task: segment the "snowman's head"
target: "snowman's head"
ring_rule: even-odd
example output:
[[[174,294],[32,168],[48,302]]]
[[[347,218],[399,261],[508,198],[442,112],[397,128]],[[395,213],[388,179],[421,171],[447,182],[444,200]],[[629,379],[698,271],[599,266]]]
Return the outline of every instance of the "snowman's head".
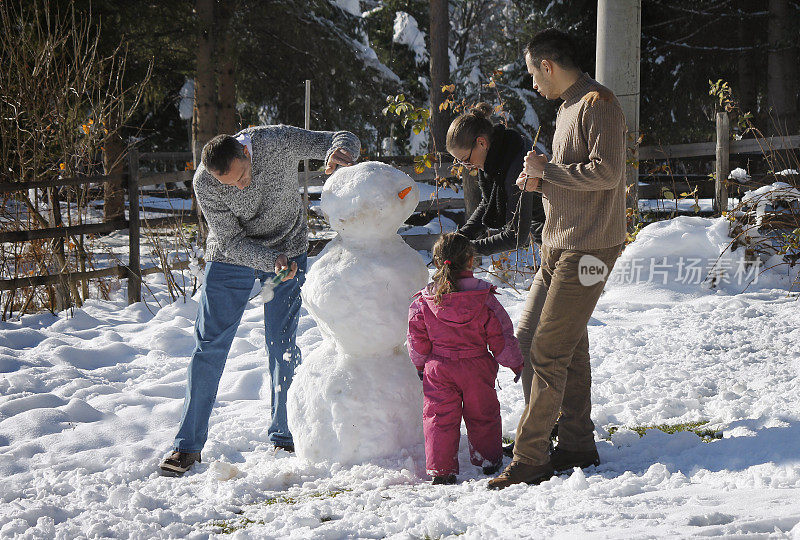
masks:
[[[419,201],[419,189],[414,180],[408,175],[387,164],[378,162],[364,162],[353,166],[339,168],[325,183],[321,197],[321,209],[327,218],[332,228],[344,237],[355,238],[373,238],[396,234],[397,230],[414,211]]]

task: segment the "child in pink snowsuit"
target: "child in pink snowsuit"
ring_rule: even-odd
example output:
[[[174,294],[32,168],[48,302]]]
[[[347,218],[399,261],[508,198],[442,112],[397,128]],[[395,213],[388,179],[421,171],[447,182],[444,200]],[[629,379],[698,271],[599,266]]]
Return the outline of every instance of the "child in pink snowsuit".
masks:
[[[433,484],[454,483],[459,469],[457,455],[462,414],[467,428],[471,463],[483,467],[485,474],[494,474],[502,463],[500,408],[494,385],[499,364],[511,368],[520,377],[523,360],[510,318],[495,296],[495,287],[485,281],[472,277],[474,251],[469,240],[458,232],[442,235],[433,248],[433,260],[438,270],[434,275],[434,282],[418,293],[410,307],[407,343],[410,356],[423,381],[424,400],[423,417],[427,472],[434,477]]]

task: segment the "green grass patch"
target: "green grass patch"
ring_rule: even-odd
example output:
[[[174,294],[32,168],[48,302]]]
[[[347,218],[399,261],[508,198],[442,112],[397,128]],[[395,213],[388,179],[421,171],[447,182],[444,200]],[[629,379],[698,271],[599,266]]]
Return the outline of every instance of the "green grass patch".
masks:
[[[282,504],[293,505],[304,500],[333,498],[343,493],[352,491],[352,489],[347,488],[342,489],[310,493],[301,497],[291,497],[282,495],[268,498],[260,503],[254,504],[268,506]],[[235,532],[249,527],[253,525],[263,525],[266,523],[262,520],[256,520],[244,517],[240,517],[227,520],[216,520],[211,522],[212,527],[216,528],[219,534],[231,534]],[[319,519],[324,523],[332,520],[334,518],[326,515]]]
[[[324,499],[333,498],[343,493],[352,491],[352,489],[346,488],[344,489],[334,490],[319,492],[314,492],[304,496],[307,499]],[[283,504],[297,504],[302,499],[286,496],[275,496],[267,499],[260,504],[266,505]]]
[[[714,429],[704,428],[709,422],[707,421],[700,421],[696,422],[690,422],[678,424],[666,424],[647,426],[635,426],[626,428],[639,434],[640,437],[644,435],[648,429],[656,429],[668,434],[672,434],[685,431],[694,433],[705,442],[709,442],[722,438],[722,432]],[[613,426],[608,428],[609,435],[612,435],[620,429],[620,427]]]
[[[232,534],[237,531],[244,529],[252,525],[264,525],[266,522],[259,520],[254,520],[247,518],[235,518],[237,519],[225,520],[218,520],[212,521],[212,526],[216,528],[219,534]]]

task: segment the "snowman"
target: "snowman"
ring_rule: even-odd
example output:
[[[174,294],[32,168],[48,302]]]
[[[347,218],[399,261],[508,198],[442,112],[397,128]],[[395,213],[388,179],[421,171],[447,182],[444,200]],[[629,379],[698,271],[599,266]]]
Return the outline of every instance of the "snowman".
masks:
[[[428,282],[428,273],[422,258],[400,238],[396,231],[414,210],[419,200],[419,188],[408,175],[384,163],[366,162],[337,170],[326,182],[321,197],[321,209],[338,235],[324,250],[308,272],[302,294],[304,305],[317,323],[323,338],[320,345],[304,357],[288,392],[287,413],[297,455],[315,462],[327,461],[350,465],[393,456],[422,444],[422,386],[405,348],[408,308],[414,294]]]

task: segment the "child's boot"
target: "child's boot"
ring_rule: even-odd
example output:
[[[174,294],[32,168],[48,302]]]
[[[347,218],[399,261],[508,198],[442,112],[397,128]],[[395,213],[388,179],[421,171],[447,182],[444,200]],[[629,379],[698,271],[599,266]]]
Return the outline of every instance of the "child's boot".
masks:
[[[432,481],[432,485],[452,485],[456,483],[456,475],[450,474],[451,475],[439,476],[434,476]]]

